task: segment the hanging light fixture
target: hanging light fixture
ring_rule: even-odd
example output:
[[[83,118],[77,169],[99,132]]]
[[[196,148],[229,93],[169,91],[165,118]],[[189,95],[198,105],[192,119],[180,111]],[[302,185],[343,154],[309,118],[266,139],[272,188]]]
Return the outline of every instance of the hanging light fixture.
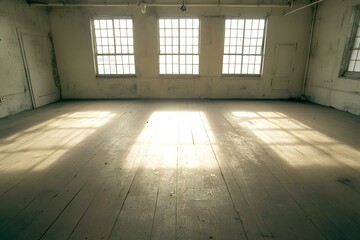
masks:
[[[140,5],[141,13],[145,14],[147,10],[147,6],[146,3],[140,3]]]
[[[186,11],[185,0],[183,0],[183,3],[180,8],[181,11],[184,12]]]

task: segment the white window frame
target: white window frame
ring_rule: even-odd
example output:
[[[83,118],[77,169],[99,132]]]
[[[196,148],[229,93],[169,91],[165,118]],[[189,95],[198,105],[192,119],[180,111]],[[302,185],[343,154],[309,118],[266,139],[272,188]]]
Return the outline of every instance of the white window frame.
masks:
[[[158,68],[160,76],[171,77],[171,76],[176,77],[182,76],[186,77],[199,76],[200,72],[200,40],[201,26],[200,18],[196,17],[160,17],[158,20],[158,31],[159,63],[159,68]],[[197,47],[197,52],[187,53],[182,52],[183,50],[181,49],[184,45],[181,44],[181,32],[180,21],[183,20],[190,20],[198,20],[197,40],[197,45],[191,45],[192,47],[195,46]],[[171,28],[171,30],[178,31],[177,36],[173,37],[178,39],[178,45],[172,43],[170,46],[177,48],[177,53],[167,53],[167,50],[164,52],[161,51],[163,46],[166,46],[161,43],[162,39],[167,37],[166,36],[162,36],[160,22],[162,20],[178,20],[179,23],[178,28]],[[163,64],[161,59],[163,56],[167,58],[167,56],[172,56],[177,59],[178,63],[178,71],[174,71],[174,64],[171,64],[172,68],[172,73],[163,73],[161,70],[161,65]],[[185,68],[190,65],[192,66],[192,73],[187,73],[181,72],[181,65],[185,65]],[[197,65],[197,72],[194,73],[193,65]],[[181,59],[185,56],[185,64],[181,63]],[[188,58],[192,57],[191,64],[189,63]],[[194,32],[196,28],[192,27],[191,28]],[[166,63],[167,60],[165,62],[165,68],[167,67]],[[194,48],[191,49],[194,51]],[[194,38],[194,36],[191,37]]]
[[[136,66],[134,36],[134,32],[133,19],[130,17],[123,16],[119,17],[111,17],[107,16],[105,17],[92,17],[91,20],[92,41],[93,43],[93,54],[95,66],[96,74],[97,77],[135,77],[136,75]],[[115,28],[113,25],[113,29],[114,35],[113,34],[115,52],[113,53],[99,53],[97,47],[98,47],[97,43],[97,39],[95,25],[95,20],[112,20],[114,25],[114,19],[115,20],[131,20],[132,22],[132,45],[130,44],[126,44],[126,47],[132,46],[132,52],[128,53],[118,53],[116,49],[116,43]],[[121,63],[117,64],[117,62],[115,64],[116,68],[118,66],[124,67],[125,65],[129,65],[129,69],[131,65],[133,65],[133,69],[134,71],[129,70],[129,73],[108,73],[100,74],[99,71],[98,56],[115,56],[116,60],[117,61],[118,57],[122,58],[124,56],[128,56],[128,59],[130,63],[130,58],[131,56],[134,62],[133,64],[123,64]],[[124,46],[122,45],[117,45],[120,46]],[[128,35],[125,36],[128,37]]]
[[[265,45],[267,25],[267,18],[263,17],[243,18],[237,17],[229,17],[225,19],[224,26],[224,40],[223,51],[222,72],[222,76],[236,76],[257,77],[261,77],[263,72],[264,55],[265,49]],[[244,20],[244,27],[243,32],[240,39],[239,37],[238,39],[237,32],[236,37],[237,42],[235,45],[236,53],[227,52],[226,47],[234,46],[230,42],[228,46],[226,38],[228,37],[226,30],[227,30],[226,23],[227,20]],[[248,30],[255,30],[259,31],[259,30],[263,31],[262,35],[261,44],[256,46],[249,45],[245,45],[245,31]],[[243,73],[242,69],[244,61],[243,61],[245,57],[249,57],[248,65],[254,65],[254,69],[256,64],[250,64],[250,57],[259,57],[260,59],[259,73]],[[263,29],[258,28],[254,29],[253,28],[249,29],[246,28],[246,20],[264,20],[264,25]],[[240,73],[237,73],[236,69],[230,72],[230,58],[231,57],[236,59],[235,64],[231,64],[235,66],[240,68]],[[260,53],[244,53],[244,49],[247,47],[255,47],[255,51],[260,47]],[[227,64],[228,67],[228,71],[223,71]],[[239,66],[236,62],[239,59],[241,59]],[[248,39],[252,39],[255,37],[251,37]],[[260,37],[257,35],[257,39]],[[233,35],[231,32],[231,37]],[[224,62],[228,60],[227,63]]]
[[[358,71],[349,71],[349,66],[352,60],[357,60],[355,61],[360,63],[360,42],[358,42],[360,40],[360,36],[356,36],[356,35],[360,35],[360,5],[358,5],[353,8],[353,13],[351,18],[351,22],[347,36],[347,39],[342,60],[342,63],[340,67],[340,71],[339,76],[343,78],[347,78],[351,79],[360,80],[360,70]],[[353,50],[357,50],[358,52],[356,57],[354,58],[353,54]],[[357,47],[353,46],[355,45],[356,38],[357,40],[358,44],[359,43]]]

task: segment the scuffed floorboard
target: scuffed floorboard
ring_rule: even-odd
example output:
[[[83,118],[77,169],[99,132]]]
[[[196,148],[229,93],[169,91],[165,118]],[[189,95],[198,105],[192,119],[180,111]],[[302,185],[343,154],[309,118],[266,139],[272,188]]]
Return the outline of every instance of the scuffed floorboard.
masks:
[[[360,117],[332,109],[306,103],[279,101],[168,101],[142,100],[120,101],[72,101],[57,103],[0,120],[0,239],[229,239],[360,239]]]

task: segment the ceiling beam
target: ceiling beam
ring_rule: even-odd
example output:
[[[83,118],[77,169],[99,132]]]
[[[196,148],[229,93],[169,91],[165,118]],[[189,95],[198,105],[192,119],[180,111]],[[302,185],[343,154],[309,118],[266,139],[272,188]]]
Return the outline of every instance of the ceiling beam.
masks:
[[[29,2],[29,5],[33,6],[50,7],[137,7],[140,5],[136,3],[49,3]],[[193,3],[184,4],[188,7],[228,7],[251,8],[288,8],[292,5],[288,4],[240,4],[242,3],[237,4],[209,3],[210,4]],[[177,4],[178,3],[142,3],[149,7],[177,7],[181,6],[181,3]]]

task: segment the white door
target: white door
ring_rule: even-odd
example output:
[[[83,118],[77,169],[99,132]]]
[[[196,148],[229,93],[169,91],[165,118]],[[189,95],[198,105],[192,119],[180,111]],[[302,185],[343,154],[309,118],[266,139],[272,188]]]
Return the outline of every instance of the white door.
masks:
[[[293,59],[295,54],[296,48],[296,44],[277,44],[276,47],[276,51],[274,64],[274,69],[271,84],[271,89],[274,90],[280,90],[284,92],[288,92],[291,84],[291,80],[293,73]]]
[[[37,33],[25,31],[19,31],[19,35],[22,51],[24,63],[28,80],[30,91],[32,96],[32,100],[34,108],[36,108],[50,103],[59,100],[60,96],[60,92],[58,86],[55,81],[53,68],[52,59],[51,43],[47,33]]]

